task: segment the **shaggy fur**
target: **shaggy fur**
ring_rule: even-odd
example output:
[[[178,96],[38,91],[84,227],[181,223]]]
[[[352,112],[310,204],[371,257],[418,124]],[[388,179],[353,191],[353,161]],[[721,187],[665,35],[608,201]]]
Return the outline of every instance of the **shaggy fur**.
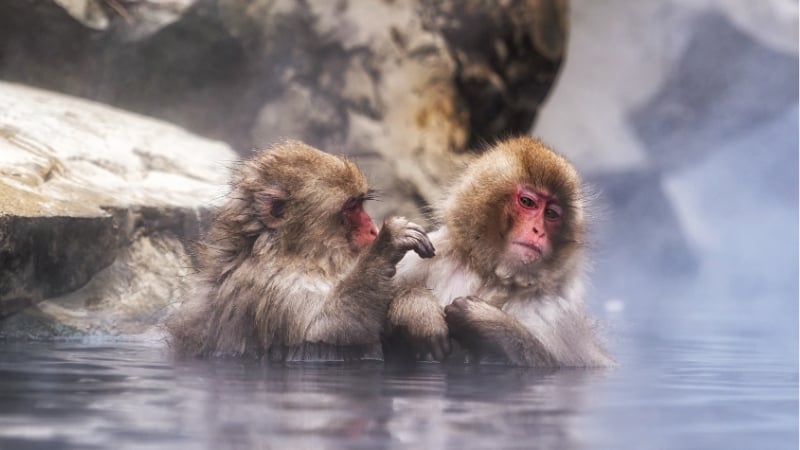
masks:
[[[409,254],[398,266],[398,283],[407,288],[415,288],[414,295],[400,295],[389,308],[391,330],[399,330],[412,342],[437,340],[447,333],[469,352],[454,356],[532,366],[606,366],[614,363],[597,338],[593,321],[586,314],[581,285],[584,246],[584,207],[579,176],[571,164],[538,141],[525,137],[502,141],[474,161],[452,187],[440,211],[443,226],[429,236],[437,251],[437,257],[426,262]],[[509,209],[516,188],[521,185],[550,192],[563,208],[563,223],[557,235],[549,237],[554,248],[551,254],[528,265],[507,264],[508,233],[513,225]]]
[[[343,205],[364,200],[369,194],[365,178],[353,163],[292,140],[266,150],[241,163],[235,172],[228,201],[217,213],[210,230],[198,248],[198,289],[194,296],[186,301],[168,323],[172,346],[179,354],[201,356],[247,356],[277,360],[312,359],[354,359],[379,355],[379,341],[388,305],[394,295],[392,280],[396,264],[408,249],[413,249],[428,257],[430,244],[421,229],[398,217],[387,222],[373,243],[366,250],[354,247],[352,234],[364,231],[349,229],[343,215]]]

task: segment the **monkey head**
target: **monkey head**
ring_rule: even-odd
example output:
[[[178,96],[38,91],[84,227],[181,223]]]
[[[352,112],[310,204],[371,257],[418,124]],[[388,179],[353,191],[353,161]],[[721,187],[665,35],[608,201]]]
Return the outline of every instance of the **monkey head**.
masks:
[[[239,227],[243,232],[268,235],[273,242],[279,245],[284,254],[303,252],[305,256],[321,255],[339,251],[357,255],[376,239],[378,230],[363,207],[365,201],[372,198],[366,179],[354,163],[318,150],[300,142],[290,141],[282,145],[277,145],[243,162],[244,166],[234,181],[234,197],[239,198],[244,210],[238,219],[249,222]]]
[[[452,188],[443,208],[443,222],[450,232],[454,250],[466,265],[488,279],[495,278],[504,283],[514,283],[526,286],[547,281],[548,283],[567,277],[576,267],[584,232],[580,179],[574,167],[565,159],[538,141],[523,136],[501,142],[471,163],[462,177]]]

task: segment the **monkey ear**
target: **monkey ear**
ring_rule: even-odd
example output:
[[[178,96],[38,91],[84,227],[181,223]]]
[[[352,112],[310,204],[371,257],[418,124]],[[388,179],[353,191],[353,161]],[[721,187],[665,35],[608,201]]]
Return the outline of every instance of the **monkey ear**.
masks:
[[[282,187],[278,186],[271,186],[255,193],[256,209],[259,215],[259,218],[266,227],[274,229],[278,227],[284,223],[286,219],[286,208],[288,201],[288,195]]]

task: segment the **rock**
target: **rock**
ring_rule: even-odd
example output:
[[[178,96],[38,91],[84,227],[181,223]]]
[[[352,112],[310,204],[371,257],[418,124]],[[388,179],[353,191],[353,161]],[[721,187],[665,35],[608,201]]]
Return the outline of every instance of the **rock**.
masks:
[[[372,177],[380,191],[392,194],[373,211],[375,215],[402,214],[424,222],[427,218],[419,212],[440,198],[441,187],[468,156],[463,153],[504,135],[528,131],[561,63],[566,29],[565,2],[509,2],[503,5],[484,1],[452,2],[312,2],[303,7],[292,1],[252,1],[246,9],[239,0],[224,0],[219,3],[220,15],[231,34],[245,44],[245,51],[270,65],[278,94],[267,99],[254,124],[253,141],[258,148],[285,136],[296,137],[330,151],[354,157]]]
[[[404,214],[424,222],[423,209],[439,198],[441,187],[480,144],[510,134],[528,132],[563,60],[567,27],[566,0],[462,1],[411,0],[397,1],[297,2],[290,0],[183,0],[167,22],[151,33],[131,33],[146,5],[163,2],[59,0],[59,5],[100,3],[111,25],[99,30],[86,14],[68,14],[49,0],[29,9],[14,2],[0,2],[0,72],[4,78],[85,97],[175,122],[207,137],[224,140],[244,154],[284,138],[297,138],[332,152],[349,155],[364,167],[380,191],[390,193],[385,201],[372,206],[377,218],[390,214]],[[115,10],[112,5],[123,5],[125,13]]]
[[[65,327],[81,333],[144,332],[145,326],[155,324],[182,290],[189,261],[183,246],[197,236],[207,219],[208,206],[224,192],[228,176],[226,165],[237,158],[227,145],[198,138],[173,125],[71,97],[7,83],[0,83],[0,104],[6,105],[6,112],[0,119],[0,321],[0,336],[36,335]],[[19,325],[33,320],[44,325],[34,328]],[[8,318],[23,309],[36,305],[24,314]]]
[[[663,170],[682,168],[708,156],[727,143],[729,139],[749,127],[756,127],[774,120],[797,103],[798,85],[798,55],[773,50],[737,28],[724,16],[717,12],[698,15],[690,25],[693,31],[686,49],[656,93],[643,104],[630,112],[631,123],[647,149],[655,166]]]
[[[95,30],[110,30],[117,37],[123,40],[137,40],[150,36],[165,26],[176,21],[188,7],[192,5],[196,0],[145,1],[139,0],[52,0],[55,4],[61,7],[73,18],[88,28]]]
[[[797,3],[778,0],[751,2],[744,0],[672,0],[648,2],[574,0],[571,4],[571,33],[564,72],[533,132],[567,155],[600,193],[601,210],[594,237],[593,295],[632,299],[628,312],[651,309],[660,300],[671,302],[696,285],[706,303],[710,301],[749,301],[759,297],[759,308],[767,295],[782,290],[782,302],[797,290],[797,108],[798,84]]]
[[[60,6],[71,16],[87,27],[98,30],[103,30],[107,28],[110,22],[108,17],[103,8],[103,4],[98,0],[54,0],[55,3]]]
[[[0,78],[77,96],[166,120],[206,137],[225,141],[242,153],[291,137],[357,160],[385,200],[367,206],[376,221],[390,214],[402,214],[426,223],[428,205],[438,200],[443,185],[484,142],[530,129],[562,63],[567,29],[566,0],[457,1],[411,0],[396,1],[186,0],[151,2],[136,0],[48,0],[0,2]],[[236,157],[227,146],[194,137],[174,127],[91,103],[4,82],[0,87],[0,101],[6,113],[0,120],[0,239],[0,334],[5,336],[56,335],[64,332],[97,333],[139,332],[152,325],[183,288],[183,270],[189,266],[182,248],[202,227],[203,208],[220,193],[215,189],[228,179],[224,164]]]

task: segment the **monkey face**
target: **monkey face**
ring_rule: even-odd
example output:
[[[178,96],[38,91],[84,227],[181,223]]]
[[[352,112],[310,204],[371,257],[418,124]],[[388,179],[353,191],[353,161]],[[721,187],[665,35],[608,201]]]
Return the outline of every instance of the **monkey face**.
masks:
[[[359,252],[371,244],[377,236],[378,232],[377,228],[370,217],[363,208],[363,203],[368,197],[365,195],[348,199],[342,207],[342,222],[345,228],[346,236],[351,248],[355,252]]]
[[[507,246],[508,256],[524,265],[531,264],[549,256],[553,250],[553,238],[558,232],[562,224],[563,210],[556,198],[544,189],[536,189],[526,186],[518,186],[511,199],[510,212],[513,224],[507,236]]]
[[[580,181],[577,172],[569,162],[538,141],[527,138],[515,138],[499,144],[474,161],[454,185],[443,207],[444,221],[450,233],[450,240],[461,260],[472,269],[486,277],[495,277],[520,283],[535,283],[573,269],[572,257],[577,255],[583,240],[582,209]]]

